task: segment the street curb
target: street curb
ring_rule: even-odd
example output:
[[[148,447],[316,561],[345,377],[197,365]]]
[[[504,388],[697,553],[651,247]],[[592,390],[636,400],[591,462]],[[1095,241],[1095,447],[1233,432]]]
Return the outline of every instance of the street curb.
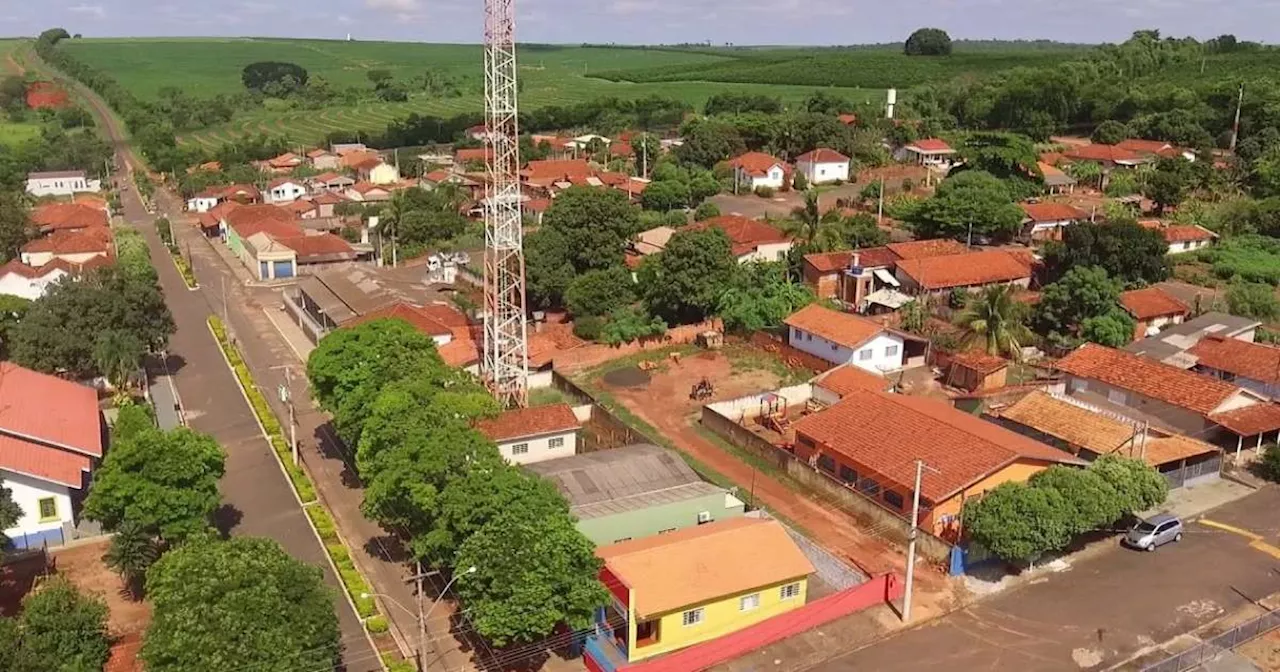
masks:
[[[360,623],[360,628],[371,650],[378,655],[379,664],[384,672],[388,672],[388,668],[364,623],[366,619],[361,617],[355,603],[342,581],[340,572],[325,547],[324,542],[306,510],[309,505],[302,502],[279,456],[270,442],[270,438],[231,363],[221,345],[211,325],[206,320],[206,326],[217,347],[219,352],[253,417],[267,446],[297,503],[316,541],[319,545],[323,556],[332,571],[341,593]],[[350,553],[348,543],[338,533],[338,538]],[[317,491],[317,500],[310,505],[322,505]],[[367,578],[361,573],[366,583],[370,585]]]

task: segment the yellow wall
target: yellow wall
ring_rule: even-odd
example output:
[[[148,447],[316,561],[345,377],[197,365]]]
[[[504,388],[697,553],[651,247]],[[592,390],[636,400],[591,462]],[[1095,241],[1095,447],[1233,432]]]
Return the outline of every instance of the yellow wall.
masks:
[[[734,632],[764,620],[803,606],[807,598],[807,578],[801,578],[756,589],[744,591],[725,598],[697,605],[691,605],[661,616],[658,642],[638,650],[635,645],[637,617],[630,618],[629,626],[629,661],[633,662],[709,640]],[[683,626],[683,613],[701,606],[705,609],[704,619],[699,625]],[[760,603],[758,607],[746,612],[740,611],[740,598],[753,593],[760,593]],[[801,585],[799,595],[784,601],[780,599],[781,586],[797,582]],[[658,616],[647,620],[659,620]]]
[[[1034,475],[1048,468],[1049,463],[1029,460],[1018,460],[980,481],[953,497],[936,505],[933,510],[930,522],[933,528],[933,533],[940,536],[947,526],[942,521],[945,515],[957,518],[966,500],[977,497],[1003,483],[1010,482],[1025,482]]]

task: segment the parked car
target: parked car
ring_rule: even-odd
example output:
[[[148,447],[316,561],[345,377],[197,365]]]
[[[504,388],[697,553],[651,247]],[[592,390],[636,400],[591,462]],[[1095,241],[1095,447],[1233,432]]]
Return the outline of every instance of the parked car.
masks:
[[[1183,535],[1183,525],[1180,519],[1170,514],[1160,514],[1139,522],[1124,536],[1123,543],[1133,548],[1148,551],[1154,551],[1158,547],[1166,543],[1180,541]]]

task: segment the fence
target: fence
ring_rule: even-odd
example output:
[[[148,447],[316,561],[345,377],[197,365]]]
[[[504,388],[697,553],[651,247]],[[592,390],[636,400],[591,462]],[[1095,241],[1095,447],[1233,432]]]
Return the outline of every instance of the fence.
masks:
[[[833,368],[837,365],[827,361],[789,345],[781,338],[765,332],[757,331],[750,335],[749,341],[752,345],[762,348],[768,352],[777,354],[792,368],[804,367],[816,373],[822,373]]]
[[[1248,641],[1264,634],[1280,626],[1280,610],[1274,610],[1239,625],[1200,643],[1188,650],[1142,669],[1142,672],[1180,672],[1196,667],[1214,659],[1222,651],[1232,649]]]
[[[642,443],[661,445],[624,423],[603,407],[598,404],[593,397],[558,372],[552,371],[551,385],[573,400],[575,405],[584,404],[591,405],[590,417],[584,424],[582,452],[605,450]]]
[[[703,407],[701,418],[702,425],[725,440],[765,460],[791,479],[807,489],[823,497],[835,506],[893,542],[905,544],[910,534],[910,522],[901,514],[891,511],[840,481],[808,465],[791,453],[776,446],[708,405]],[[917,537],[917,548],[924,557],[939,563],[950,563],[952,544],[921,529]]]
[[[561,371],[569,371],[585,368],[637,353],[665,348],[672,346],[694,343],[700,334],[709,331],[723,332],[723,324],[718,318],[703,322],[671,328],[661,337],[641,340],[615,346],[591,343],[555,353],[552,358],[554,369]]]

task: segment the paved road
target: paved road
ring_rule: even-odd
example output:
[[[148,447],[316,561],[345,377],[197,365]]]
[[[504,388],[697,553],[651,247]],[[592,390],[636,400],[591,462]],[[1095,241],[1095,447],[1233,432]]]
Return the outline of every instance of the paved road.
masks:
[[[315,536],[261,432],[254,417],[205,322],[221,298],[208,288],[189,292],[151,224],[155,218],[146,211],[129,177],[122,172],[115,177],[128,185],[120,195],[125,218],[143,233],[178,330],[169,341],[169,366],[186,411],[189,427],[212,435],[227,451],[226,473],[220,484],[224,505],[218,516],[219,528],[236,535],[268,537],[278,542],[290,555],[323,569],[325,582],[333,588],[334,602],[341,628],[344,668],[349,672],[363,672],[382,669],[357,617],[341,592],[341,586],[327,562],[323,548]],[[94,104],[96,115],[114,141],[118,168],[138,169],[131,150],[100,100],[85,89],[85,96]]]
[[[1206,514],[1204,518],[1258,534],[1263,539],[1256,541],[1240,533],[1192,522],[1183,541],[1148,554],[1119,548],[1009,594],[995,598],[812,668],[822,672],[918,670],[1018,670],[1022,671],[1104,669],[1129,658],[1148,647],[1187,632],[1248,603],[1280,590],[1280,549],[1274,548],[1280,531],[1280,488],[1274,485]]]

